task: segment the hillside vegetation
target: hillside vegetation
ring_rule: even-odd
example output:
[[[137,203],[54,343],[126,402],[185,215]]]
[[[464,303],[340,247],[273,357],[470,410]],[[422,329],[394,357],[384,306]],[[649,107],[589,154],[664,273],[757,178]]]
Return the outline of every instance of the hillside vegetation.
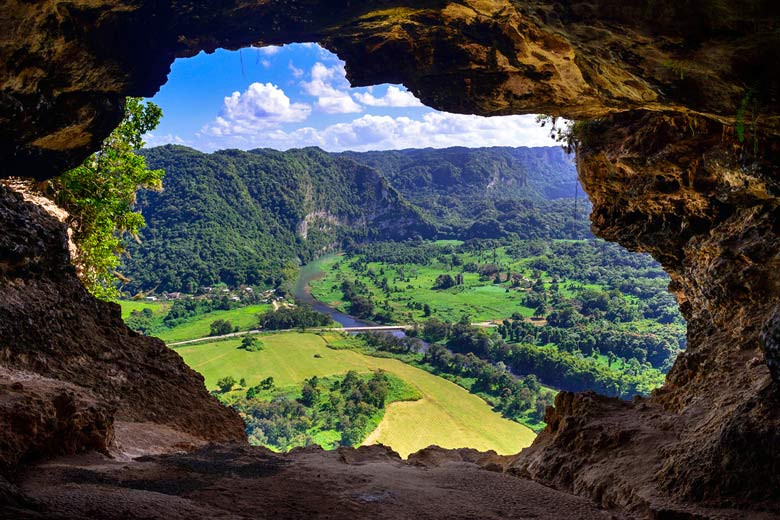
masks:
[[[314,148],[282,152],[271,150],[240,151],[228,150],[207,154],[183,147],[170,145],[143,151],[148,166],[166,170],[162,192],[140,192],[137,203],[148,225],[141,233],[141,242],[128,245],[130,256],[124,260],[123,273],[132,280],[125,288],[130,291],[147,290],[195,292],[200,288],[222,282],[232,287],[244,284],[276,287],[284,280],[294,278],[296,266],[341,240],[393,239],[432,234],[433,228],[415,207],[407,202],[373,169]]]
[[[450,448],[470,447],[482,450],[492,449],[504,454],[515,453],[532,442],[534,432],[517,422],[505,419],[493,411],[487,403],[454,383],[398,360],[365,355],[349,348],[329,348],[328,343],[342,339],[339,334],[319,335],[308,333],[273,333],[259,336],[263,344],[262,350],[254,352],[242,349],[240,339],[179,347],[175,349],[192,368],[203,374],[208,389],[217,390],[219,380],[228,375],[238,381],[245,379],[246,387],[232,391],[227,400],[233,403],[248,391],[270,377],[278,393],[271,392],[263,396],[267,400],[285,396],[295,399],[305,381],[313,377],[326,378],[345,374],[351,369],[363,375],[380,369],[399,378],[417,390],[423,398],[407,403],[389,404],[378,431],[367,442],[380,442],[393,448],[404,456],[432,444]],[[297,394],[290,392],[290,386],[298,387]],[[327,437],[327,442],[335,442],[332,435]]]
[[[233,287],[244,284],[275,288],[294,279],[296,267],[331,249],[337,249],[357,243],[414,238],[530,237],[549,238],[577,238],[589,235],[584,202],[580,200],[577,212],[570,197],[576,194],[576,173],[570,159],[558,148],[505,148],[425,150],[333,154],[314,148],[282,152],[264,149],[251,151],[225,150],[208,155],[185,147],[171,145],[142,151],[150,168],[165,169],[163,192],[139,192],[138,205],[148,225],[140,234],[141,243],[130,242],[121,272],[131,280],[123,289],[132,293],[142,290],[194,292],[221,282]]]
[[[515,235],[525,238],[582,238],[590,236],[588,218],[590,204],[579,186],[572,158],[559,147],[535,148],[511,148],[507,147],[475,148],[456,147],[447,149],[417,149],[363,152],[343,152],[344,156],[377,169],[408,200],[424,210],[437,226],[438,236],[462,239],[509,237]]]

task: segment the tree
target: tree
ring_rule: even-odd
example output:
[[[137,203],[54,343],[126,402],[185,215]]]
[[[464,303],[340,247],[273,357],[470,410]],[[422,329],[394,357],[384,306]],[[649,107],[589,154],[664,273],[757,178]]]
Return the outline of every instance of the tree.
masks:
[[[450,328],[450,324],[439,320],[435,318],[432,318],[425,323],[423,327],[423,337],[428,341],[433,343],[445,339],[449,333]]]
[[[124,251],[123,238],[128,234],[138,239],[137,234],[145,224],[143,216],[134,210],[136,192],[140,189],[161,190],[164,170],[148,170],[144,157],[134,152],[144,146],[143,135],[157,127],[162,116],[161,108],[150,102],[144,103],[141,98],[126,98],[124,119],[103,142],[100,150],[86,159],[82,164],[48,183],[47,194],[69,214],[67,222],[73,233],[73,240],[78,248],[73,260],[82,283],[97,298],[114,299],[119,295],[115,283],[123,278],[116,270],[119,265],[119,256]]]
[[[219,319],[214,321],[210,325],[210,335],[215,336],[224,335],[233,332],[233,327],[230,321],[226,320]]]
[[[426,317],[430,317],[431,315],[431,309],[430,305],[426,303],[423,307],[424,316]]]
[[[442,274],[437,277],[434,284],[434,289],[447,289],[452,287],[456,285],[455,281],[450,274]]]
[[[217,381],[217,385],[221,393],[225,393],[231,390],[236,383],[235,377],[230,376],[225,376]]]
[[[279,330],[299,328],[304,329],[311,327],[323,327],[329,325],[331,321],[330,317],[325,314],[314,311],[310,305],[306,304],[301,304],[295,307],[281,307],[275,311],[269,311],[259,315],[259,326],[268,330]]]
[[[239,348],[241,348],[250,352],[255,352],[263,350],[264,345],[253,336],[246,335],[243,336],[241,344]]]
[[[309,382],[306,382],[303,386],[302,390],[302,394],[300,399],[300,403],[308,407],[313,406],[317,401],[319,397],[320,391],[313,385]]]

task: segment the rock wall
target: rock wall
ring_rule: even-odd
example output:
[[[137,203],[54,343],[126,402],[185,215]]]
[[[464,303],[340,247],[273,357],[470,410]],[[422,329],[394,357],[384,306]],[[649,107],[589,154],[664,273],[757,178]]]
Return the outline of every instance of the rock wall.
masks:
[[[529,452],[522,454],[514,469],[559,487],[586,493],[606,504],[657,509],[662,496],[717,505],[780,510],[777,490],[780,485],[780,391],[771,378],[765,359],[778,360],[778,352],[761,340],[761,330],[777,321],[776,310],[780,301],[780,183],[779,141],[766,135],[740,141],[733,128],[706,119],[675,114],[647,112],[618,115],[578,126],[580,178],[594,205],[591,217],[594,233],[634,250],[648,252],[660,261],[672,278],[671,286],[688,324],[688,345],[671,370],[665,386],[649,398],[623,403],[561,393],[548,417],[549,426]],[[629,474],[628,484],[619,482]]]
[[[172,59],[205,50],[317,40],[346,59],[350,81],[359,85],[389,81],[405,83],[424,102],[436,108],[487,115],[541,112],[589,121],[578,126],[580,174],[594,205],[592,219],[595,233],[633,249],[650,252],[666,267],[689,327],[688,351],[677,361],[665,387],[650,398],[627,403],[587,395],[561,394],[548,416],[549,428],[512,464],[511,472],[590,497],[606,506],[663,514],[687,500],[776,511],[780,457],[778,397],[766,366],[777,362],[779,225],[777,204],[780,114],[780,4],[772,0],[730,3],[717,0],[588,1],[376,0],[334,3],[306,0],[153,2],[141,0],[87,0],[26,2],[10,0],[0,16],[0,177],[20,173],[43,180],[86,157],[119,119],[125,95],[151,95],[163,83]],[[89,298],[68,269],[63,231],[7,192],[0,192],[0,363],[83,384],[100,399],[117,398],[117,417],[165,422],[212,439],[240,439],[238,419],[205,395],[201,381],[159,342],[136,337],[121,325],[117,309]],[[191,405],[187,411],[171,403],[171,395]]]
[[[25,200],[20,194],[0,185],[0,367],[4,367],[0,396],[0,470],[5,474],[12,472],[18,462],[35,456],[67,453],[96,448],[106,451],[113,442],[114,421],[145,422],[168,425],[206,441],[245,441],[244,423],[233,411],[222,406],[206,390],[201,376],[187,367],[179,356],[158,339],[144,337],[128,329],[121,320],[119,306],[94,299],[80,283],[70,262],[65,225],[38,206]]]

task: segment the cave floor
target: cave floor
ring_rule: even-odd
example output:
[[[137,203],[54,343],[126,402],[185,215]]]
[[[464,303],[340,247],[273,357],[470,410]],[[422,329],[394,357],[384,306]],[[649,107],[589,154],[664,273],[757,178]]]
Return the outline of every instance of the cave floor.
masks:
[[[315,448],[300,449],[288,454],[275,454],[265,449],[240,445],[211,445],[187,452],[141,456],[136,458],[108,457],[95,452],[50,460],[27,468],[17,483],[28,502],[0,510],[0,518],[194,519],[244,519],[248,518],[399,519],[612,519],[648,517],[640,512],[635,515],[601,510],[586,499],[548,488],[532,481],[501,472],[501,457],[468,450],[425,449],[405,462],[388,449],[380,446],[326,452]],[[716,514],[692,515],[681,518],[744,518],[744,513],[719,510]]]
[[[9,518],[90,518],[113,519],[144,518],[188,519],[197,518],[263,518],[286,519],[312,518],[343,519],[464,519],[535,518],[566,519],[621,518],[597,508],[585,499],[550,489],[534,482],[487,469],[475,463],[437,458],[435,453],[426,461],[407,463],[382,447],[327,452],[317,449],[305,449],[281,456],[263,449],[236,445],[210,445],[189,453],[147,456],[125,461],[93,453],[60,458],[28,468],[19,483],[21,490],[34,502],[27,507],[5,510]]]

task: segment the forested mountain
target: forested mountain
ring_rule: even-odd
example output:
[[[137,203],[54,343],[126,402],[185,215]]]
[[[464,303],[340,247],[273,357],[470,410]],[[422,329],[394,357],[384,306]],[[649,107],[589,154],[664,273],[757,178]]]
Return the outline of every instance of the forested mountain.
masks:
[[[417,149],[365,152],[345,152],[341,154],[379,170],[402,195],[425,211],[436,223],[441,237],[460,238],[498,238],[515,234],[525,238],[582,238],[590,236],[588,219],[589,203],[578,184],[573,159],[559,147],[535,148],[511,148],[507,147],[475,148],[456,147],[445,149]]]
[[[157,287],[161,290],[193,292],[200,287],[222,282],[232,286],[243,284],[275,285],[291,262],[307,261],[333,243],[342,240],[403,239],[415,236],[432,237],[436,231],[418,209],[407,202],[374,169],[314,148],[282,152],[264,149],[249,152],[229,150],[206,154],[185,147],[169,145],[143,151],[150,168],[163,168],[165,172],[163,192],[140,192],[137,203],[147,222],[139,244],[131,243],[128,248],[129,256],[123,263],[123,273],[132,280],[127,289],[132,291]]]
[[[170,145],[143,151],[149,167],[166,170],[163,192],[139,192],[138,205],[147,221],[140,244],[131,243],[121,272],[132,280],[125,289],[194,292],[199,288],[222,282],[232,286],[243,284],[277,286],[282,277],[293,275],[295,265],[306,262],[324,250],[347,243],[414,238],[577,238],[589,236],[585,196],[581,197],[576,214],[573,198],[576,190],[576,172],[571,159],[559,147],[535,148],[431,149],[332,154],[313,147],[285,152],[263,149],[248,151],[228,150],[207,154],[184,147]]]

